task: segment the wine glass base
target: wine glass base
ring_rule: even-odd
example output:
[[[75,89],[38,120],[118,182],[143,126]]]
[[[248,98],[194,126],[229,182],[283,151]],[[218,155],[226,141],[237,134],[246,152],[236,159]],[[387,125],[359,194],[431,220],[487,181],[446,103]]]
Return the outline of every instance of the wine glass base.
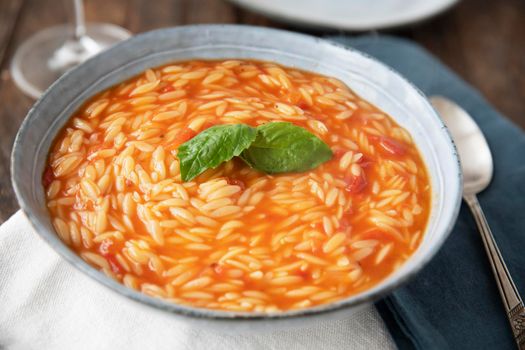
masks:
[[[16,85],[26,94],[36,99],[59,77],[66,71],[101,51],[106,49],[114,44],[130,37],[131,33],[120,27],[109,24],[90,23],[86,27],[86,36],[77,41],[71,41],[75,29],[70,25],[63,25],[51,27],[38,32],[24,42],[16,51],[11,64],[11,74]]]

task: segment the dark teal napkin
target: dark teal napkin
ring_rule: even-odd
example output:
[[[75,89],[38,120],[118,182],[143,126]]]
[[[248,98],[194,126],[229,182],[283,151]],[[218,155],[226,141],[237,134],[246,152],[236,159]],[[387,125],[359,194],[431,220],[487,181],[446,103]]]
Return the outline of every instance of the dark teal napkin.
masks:
[[[376,304],[398,347],[404,349],[516,349],[512,335],[490,266],[474,221],[467,207],[462,205],[458,220],[450,236],[438,254],[420,274],[407,284]],[[511,274],[519,290],[525,295],[525,134],[499,113],[475,90],[422,48],[406,40],[381,36],[366,36],[357,38],[334,37],[330,39],[365,52],[392,67],[411,81],[428,96],[436,94],[445,96],[457,102],[471,114],[487,137],[494,159],[495,172],[491,186],[478,197]],[[506,74],[505,72],[487,71],[486,74]]]

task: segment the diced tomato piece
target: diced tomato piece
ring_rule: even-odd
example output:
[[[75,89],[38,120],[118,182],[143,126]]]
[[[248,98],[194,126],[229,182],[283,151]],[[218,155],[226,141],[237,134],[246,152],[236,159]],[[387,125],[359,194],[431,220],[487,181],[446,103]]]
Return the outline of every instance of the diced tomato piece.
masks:
[[[304,279],[305,281],[310,279],[311,277],[311,276],[310,272],[301,270],[300,269],[297,271],[297,275]]]
[[[379,146],[380,144],[382,150],[389,154],[396,156],[401,156],[405,154],[406,152],[406,148],[402,143],[398,141],[388,137],[382,136],[379,140]]]
[[[371,230],[362,234],[362,237],[366,239],[376,239],[380,240],[391,239],[392,237],[388,234],[387,234],[382,231],[377,229],[372,229],[374,230]]]
[[[121,266],[118,261],[114,255],[109,255],[105,257],[109,264],[112,271],[116,274],[120,274],[123,270]]]
[[[187,141],[191,139],[197,134],[193,129],[186,127],[182,129],[181,129],[177,135],[176,135],[175,139],[166,146],[167,149],[174,149],[176,148]]]
[[[202,130],[205,130],[218,124],[212,121],[208,121],[203,125]]]
[[[117,259],[116,260],[115,251],[116,248],[112,239],[104,239],[99,246],[99,251],[101,255],[105,257],[109,264],[112,271],[117,274],[122,272],[122,268],[119,263]]]
[[[242,191],[243,190],[247,187],[246,186],[245,183],[241,180],[233,178],[228,178],[226,179],[229,185],[236,185],[240,187]]]
[[[352,210],[351,208],[345,212],[342,217],[339,221],[339,229],[344,232],[346,232],[351,226],[350,220],[347,218],[352,215]]]
[[[171,85],[167,85],[161,89],[161,93],[165,93],[170,92],[175,90],[175,88]]]
[[[333,154],[335,159],[340,159],[347,151],[341,148],[336,148],[338,149],[333,150]]]
[[[373,164],[373,161],[366,156],[364,154],[358,162],[362,169],[363,168],[367,168]]]
[[[43,186],[46,188],[52,183],[55,178],[52,167],[51,166],[47,166],[43,174],[43,180],[42,178]]]
[[[346,179],[347,184],[346,191],[353,194],[357,194],[362,192],[366,187],[368,183],[365,175],[362,171],[361,175],[357,176],[352,176]]]
[[[297,106],[303,110],[305,110],[305,111],[310,109],[310,105],[304,101],[299,101],[297,104]]]
[[[319,230],[323,230],[323,226],[322,222],[313,222],[309,224],[312,229]]]
[[[224,270],[222,266],[220,264],[216,263],[212,263],[210,266],[216,274],[220,275],[222,274]]]
[[[112,248],[114,245],[114,244],[113,240],[109,239],[104,239],[99,246],[99,252],[104,256],[106,256],[112,254]]]

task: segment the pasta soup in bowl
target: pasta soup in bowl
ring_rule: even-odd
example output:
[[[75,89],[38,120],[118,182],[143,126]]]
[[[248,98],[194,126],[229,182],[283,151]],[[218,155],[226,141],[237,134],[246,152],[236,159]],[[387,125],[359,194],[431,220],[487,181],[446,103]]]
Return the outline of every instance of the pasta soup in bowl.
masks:
[[[265,325],[277,321],[291,323],[306,316],[340,315],[385,293],[421,268],[439,248],[457,215],[461,185],[457,156],[448,134],[424,97],[399,75],[371,58],[310,37],[273,30],[234,26],[196,26],[147,33],[123,43],[69,73],[54,84],[25,120],[14,149],[14,183],[23,208],[34,224],[46,223],[38,232],[76,266],[118,292],[155,307],[211,322],[253,320]],[[23,154],[20,140],[31,136],[27,124],[36,125],[46,109],[52,108],[53,95],[104,62],[112,62],[72,95],[62,97],[63,107],[40,140],[35,152]],[[31,157],[40,156],[28,173],[33,174],[32,189],[22,188],[16,176],[23,168],[17,157]],[[304,52],[308,45],[321,49],[318,54]],[[262,38],[273,36],[283,39],[280,45]],[[202,32],[198,42],[190,41]]]

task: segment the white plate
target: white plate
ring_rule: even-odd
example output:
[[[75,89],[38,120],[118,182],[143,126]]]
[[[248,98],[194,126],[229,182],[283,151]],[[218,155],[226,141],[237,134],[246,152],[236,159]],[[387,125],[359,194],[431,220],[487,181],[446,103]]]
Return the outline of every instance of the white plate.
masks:
[[[272,18],[286,22],[303,26],[348,30],[364,30],[385,28],[399,26],[420,21],[444,11],[460,0],[228,0],[248,9],[268,16]]]

